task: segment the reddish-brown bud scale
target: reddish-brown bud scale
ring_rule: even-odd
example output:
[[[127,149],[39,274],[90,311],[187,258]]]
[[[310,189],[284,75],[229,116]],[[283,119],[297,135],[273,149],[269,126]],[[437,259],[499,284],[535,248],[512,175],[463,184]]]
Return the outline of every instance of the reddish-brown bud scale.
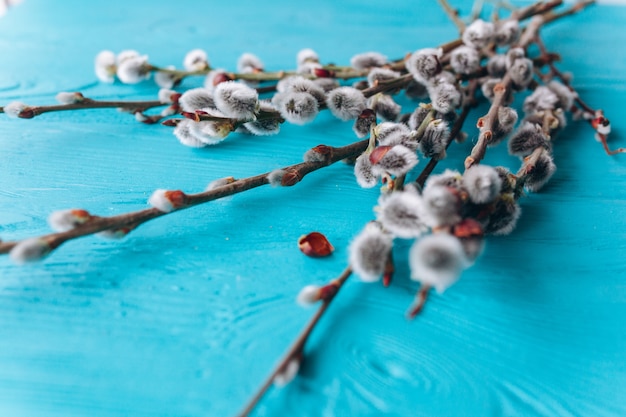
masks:
[[[464,219],[453,227],[453,235],[459,238],[479,237],[483,236],[483,230],[481,224],[477,221],[471,218]]]
[[[185,206],[187,201],[187,197],[185,193],[180,190],[169,190],[171,191],[166,191],[164,195],[167,200],[171,202],[172,206],[177,209]]]
[[[316,153],[322,156],[325,161],[329,162],[332,158],[333,152],[333,148],[329,146],[321,144],[311,149],[311,151]]]
[[[89,212],[83,209],[75,209],[70,211],[73,216],[81,221],[81,223],[84,223],[89,220],[93,217]]]
[[[200,121],[200,119],[199,115],[195,112],[181,112],[181,115],[184,116],[184,117],[192,120],[198,122]]]
[[[378,146],[370,153],[369,158],[371,163],[375,165],[376,164],[392,149],[392,146]]]
[[[173,127],[177,126],[180,121],[179,119],[168,119],[164,121],[161,124],[165,126]]]
[[[217,86],[219,84],[223,82],[232,81],[233,79],[226,73],[219,73],[214,76],[212,81],[213,85],[213,86]]]
[[[363,110],[357,118],[364,119],[376,118],[376,114],[373,109],[367,108]]]
[[[301,181],[302,178],[299,172],[295,169],[288,169],[290,170],[286,170],[281,180],[281,185],[284,186],[292,186],[296,184]]]
[[[321,78],[334,78],[336,74],[334,73],[336,72],[327,69],[321,68],[313,68],[313,73],[316,77]]]
[[[337,293],[339,289],[339,285],[335,282],[326,285],[320,288],[320,299],[324,301],[328,300],[334,297]]]
[[[33,109],[31,108],[27,108],[22,110],[18,113],[18,116],[19,118],[30,119],[35,117],[35,113]]]
[[[171,93],[170,100],[171,100],[173,105],[178,105],[179,101],[179,100],[182,95],[181,93],[173,93],[172,95]]]
[[[311,233],[304,235],[299,238],[298,243],[299,248],[305,255],[313,257],[323,257],[328,256],[334,251],[334,247],[330,243],[326,237],[322,234],[318,232],[311,232]]]

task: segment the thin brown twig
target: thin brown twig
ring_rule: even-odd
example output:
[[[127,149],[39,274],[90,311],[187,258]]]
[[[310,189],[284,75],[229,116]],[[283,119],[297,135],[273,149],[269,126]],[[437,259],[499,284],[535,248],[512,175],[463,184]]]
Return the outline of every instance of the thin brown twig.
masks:
[[[138,101],[104,101],[85,98],[81,101],[75,103],[40,106],[30,106],[23,110],[18,117],[23,118],[31,118],[45,113],[63,111],[83,109],[116,108],[125,109],[135,111],[143,111],[147,109],[167,105],[167,103],[164,103],[158,100]],[[0,113],[2,113],[4,109],[0,108]]]
[[[81,237],[105,231],[116,230],[127,228],[133,229],[150,220],[169,214],[154,208],[142,210],[109,217],[99,217],[95,216],[85,223],[68,231],[44,235],[37,238],[47,244],[51,250],[70,240]],[[289,187],[300,181],[308,174],[344,159],[357,156],[366,149],[369,141],[365,140],[342,147],[327,147],[329,157],[326,161],[318,162],[303,162],[282,168],[289,176],[291,182],[282,184]],[[211,190],[195,194],[186,194],[184,204],[175,211],[177,211],[252,189],[269,183],[269,172],[263,174],[238,180]],[[7,254],[21,241],[0,242],[0,254]]]
[[[447,0],[438,0],[440,5],[448,16],[457,27],[461,35],[465,30],[466,26],[462,19],[460,19],[458,9],[454,9],[448,2]]]
[[[594,129],[598,127],[593,125],[600,121],[608,123],[608,120],[605,118],[602,110],[593,108],[582,99],[577,91],[571,84],[568,77],[564,73],[559,70],[551,59],[547,59],[546,62],[549,66],[550,71],[549,75],[558,77],[565,86],[571,91],[576,94],[575,102],[587,115],[587,119]],[[610,149],[608,142],[608,134],[602,133],[596,131],[596,137],[602,145],[606,153],[611,156],[622,153],[626,153],[626,148],[622,148]],[[547,49],[543,41],[540,36],[536,36],[535,43],[537,44],[542,56],[549,57],[552,55]],[[592,4],[593,2],[588,3]]]
[[[510,73],[507,73],[500,83],[493,88],[494,96],[493,101],[486,115],[479,120],[480,128],[480,134],[477,142],[466,159],[464,164],[466,169],[481,162],[485,155],[487,147],[492,137],[494,128],[497,121],[498,111],[505,101],[507,95],[511,93],[512,81]],[[542,16],[536,16],[528,25],[522,35],[517,45],[518,47],[526,49],[531,42],[535,39],[540,28],[545,22]]]
[[[322,303],[314,315],[309,321],[271,373],[265,380],[257,391],[237,417],[247,417],[274,382],[276,377],[285,369],[290,362],[302,354],[304,347],[315,327],[329,307],[332,302],[343,285],[350,276],[352,272],[350,266],[344,270],[340,276],[333,281],[337,291],[322,301]]]

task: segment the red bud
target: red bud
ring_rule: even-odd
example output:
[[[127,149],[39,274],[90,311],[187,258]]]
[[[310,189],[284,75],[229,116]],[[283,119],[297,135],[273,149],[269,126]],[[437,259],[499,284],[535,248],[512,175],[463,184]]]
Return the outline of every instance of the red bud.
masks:
[[[336,73],[332,71],[327,69],[321,68],[313,68],[313,73],[316,77],[321,78],[334,78]]]
[[[185,193],[180,190],[169,190],[164,193],[164,195],[171,203],[174,208],[179,208],[185,205],[187,200],[187,197]]]
[[[453,227],[453,233],[455,237],[462,238],[479,237],[483,236],[483,229],[481,224],[477,221],[471,218],[464,219]]]
[[[311,232],[311,233],[304,235],[299,238],[298,243],[299,248],[305,255],[313,257],[323,257],[328,256],[334,251],[334,247],[330,243],[326,237],[322,234],[318,232]]]

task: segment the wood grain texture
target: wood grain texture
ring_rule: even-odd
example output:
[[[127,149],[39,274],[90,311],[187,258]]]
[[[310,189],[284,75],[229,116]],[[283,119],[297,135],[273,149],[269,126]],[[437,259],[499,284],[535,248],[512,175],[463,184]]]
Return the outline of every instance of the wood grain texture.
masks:
[[[325,282],[344,270],[350,240],[371,217],[378,191],[358,189],[349,166],[338,164],[311,175],[295,187],[259,189],[149,222],[120,242],[89,237],[66,244],[41,264],[19,267],[0,257],[0,416],[232,416],[243,404],[313,312],[296,306],[293,298],[304,284]],[[586,124],[571,123],[555,143],[556,175],[545,189],[522,200],[521,224],[511,236],[490,238],[482,258],[445,294],[432,296],[422,316],[410,323],[402,317],[416,288],[405,266],[409,242],[400,242],[396,249],[397,277],[391,289],[349,281],[311,340],[301,374],[286,388],[272,389],[256,411],[257,416],[625,416],[626,353],[626,216],[626,157],[607,157]],[[0,105],[18,99],[31,104],[53,103],[56,92],[78,90],[98,99],[152,99],[158,89],[149,82],[131,86],[94,83],[93,58],[100,49],[137,49],[159,64],[178,64],[188,49],[205,47],[215,67],[233,68],[240,53],[258,53],[270,70],[293,67],[297,50],[313,47],[324,60],[344,64],[355,53],[378,49],[392,58],[455,38],[456,30],[435,2],[319,1],[296,5],[286,1],[201,2],[121,1],[100,2],[27,0],[0,19]],[[279,136],[254,138],[236,135],[218,146],[197,150],[182,147],[166,127],[141,125],[114,110],[91,110],[86,112],[47,114],[32,120],[10,120],[0,114],[0,238],[10,240],[49,232],[45,218],[54,210],[79,206],[102,216],[142,209],[154,188],[176,188],[197,193],[213,179],[230,175],[241,178],[300,161],[304,150],[321,143],[338,146],[355,141],[350,126],[323,113],[309,126],[285,126]],[[574,82],[587,102],[605,109],[613,123],[615,144],[625,146],[626,128],[622,107],[626,97],[626,8],[599,6],[545,29],[546,44],[564,56],[560,68],[574,72]],[[314,230],[325,233],[337,250],[329,259],[310,259],[298,252],[297,237]],[[469,141],[450,148],[448,159],[439,168],[461,167],[478,134],[468,123]],[[485,162],[517,168],[519,161],[500,148],[489,150]],[[197,79],[185,81],[184,88],[202,84]],[[456,2],[468,13],[471,2]],[[404,112],[416,104],[403,100]]]

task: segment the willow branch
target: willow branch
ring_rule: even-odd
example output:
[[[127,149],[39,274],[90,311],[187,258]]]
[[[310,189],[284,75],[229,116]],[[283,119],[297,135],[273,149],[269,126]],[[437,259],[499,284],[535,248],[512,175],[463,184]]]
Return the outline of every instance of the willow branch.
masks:
[[[159,211],[156,207],[109,217],[102,217],[94,216],[87,222],[68,231],[39,236],[38,239],[46,243],[51,250],[70,240],[105,231],[118,230],[127,228],[131,230],[148,221],[172,213]],[[325,147],[328,157],[325,161],[317,162],[304,162],[288,166],[283,168],[290,181],[283,180],[283,186],[289,186],[294,185],[301,180],[308,174],[344,159],[356,157],[366,149],[369,141],[365,140],[342,147]],[[178,211],[269,184],[269,172],[259,175],[238,180],[211,190],[195,194],[184,194],[184,203],[171,212]],[[22,241],[0,242],[0,254],[6,254]]]
[[[343,285],[350,276],[352,272],[351,268],[347,267],[339,277],[332,281],[336,291],[322,301],[322,303],[314,315],[301,332],[271,373],[265,380],[261,386],[237,417],[247,417],[274,382],[277,376],[283,372],[292,360],[296,360],[303,352],[305,345],[314,329],[332,302]]]

